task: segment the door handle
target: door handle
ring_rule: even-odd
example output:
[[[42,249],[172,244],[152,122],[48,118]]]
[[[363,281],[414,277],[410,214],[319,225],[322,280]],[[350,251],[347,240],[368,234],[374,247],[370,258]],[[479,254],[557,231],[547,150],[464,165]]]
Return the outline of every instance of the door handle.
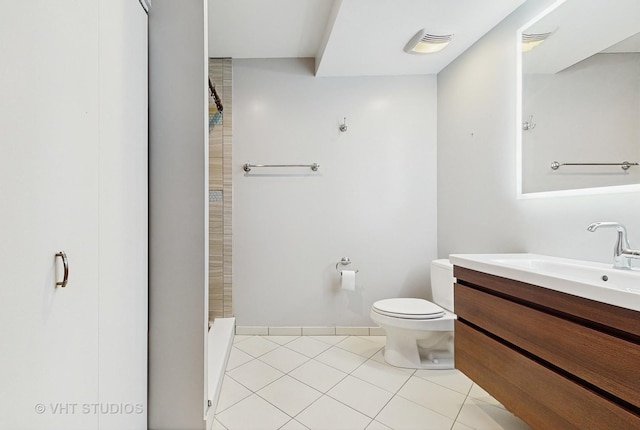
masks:
[[[56,286],[61,286],[62,288],[66,287],[68,281],[69,269],[68,259],[66,253],[63,251],[61,251],[55,254],[56,258],[59,257],[62,259],[63,266],[64,270],[63,276],[63,280],[61,281],[56,282]]]

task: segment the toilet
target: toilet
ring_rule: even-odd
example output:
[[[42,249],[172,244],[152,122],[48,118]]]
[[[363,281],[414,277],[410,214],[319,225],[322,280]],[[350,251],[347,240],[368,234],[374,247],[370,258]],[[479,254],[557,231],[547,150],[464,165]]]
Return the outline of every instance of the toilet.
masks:
[[[431,279],[433,302],[416,298],[394,298],[377,301],[372,306],[370,316],[386,333],[386,342],[384,350],[384,359],[388,364],[399,367],[418,369],[453,369],[453,333],[456,316],[453,312],[453,285],[455,281],[453,274],[453,267],[447,258],[431,262]]]

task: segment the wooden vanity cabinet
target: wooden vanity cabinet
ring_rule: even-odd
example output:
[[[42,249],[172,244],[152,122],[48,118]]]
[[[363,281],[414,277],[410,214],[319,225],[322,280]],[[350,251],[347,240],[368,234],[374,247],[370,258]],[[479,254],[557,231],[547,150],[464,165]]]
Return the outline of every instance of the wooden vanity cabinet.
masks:
[[[455,328],[455,366],[491,394],[507,408],[534,428],[543,430],[584,429],[621,430],[640,429],[640,312],[618,307],[529,284],[455,266],[455,311],[458,316]]]

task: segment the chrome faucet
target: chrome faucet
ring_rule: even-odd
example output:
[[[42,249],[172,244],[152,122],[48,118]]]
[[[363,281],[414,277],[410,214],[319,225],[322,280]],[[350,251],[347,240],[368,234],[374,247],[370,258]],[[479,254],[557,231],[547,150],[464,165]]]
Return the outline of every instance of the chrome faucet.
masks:
[[[627,270],[631,269],[630,260],[631,258],[640,259],[640,250],[632,250],[628,241],[626,228],[622,224],[615,222],[597,222],[590,224],[587,228],[588,231],[593,232],[602,227],[617,228],[617,240],[614,249],[614,259],[613,268]]]

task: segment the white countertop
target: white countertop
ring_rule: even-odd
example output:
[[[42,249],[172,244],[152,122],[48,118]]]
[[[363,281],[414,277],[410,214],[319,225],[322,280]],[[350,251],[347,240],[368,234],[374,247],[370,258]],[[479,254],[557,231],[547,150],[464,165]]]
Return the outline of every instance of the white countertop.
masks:
[[[474,270],[535,285],[589,299],[633,310],[640,311],[640,269],[626,270],[614,269],[611,264],[607,264],[561,258],[535,254],[523,253],[516,254],[450,254],[449,259],[452,264]]]

